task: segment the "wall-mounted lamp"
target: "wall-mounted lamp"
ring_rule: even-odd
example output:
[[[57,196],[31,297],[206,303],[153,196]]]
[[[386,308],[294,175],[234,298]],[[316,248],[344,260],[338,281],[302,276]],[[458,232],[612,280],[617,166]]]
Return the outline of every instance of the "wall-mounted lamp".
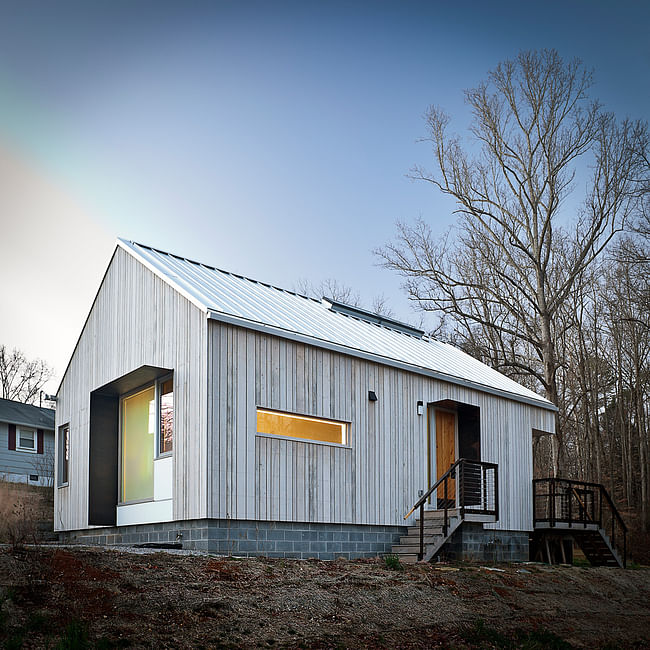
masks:
[[[423,402],[421,400],[417,402],[417,412],[418,416],[422,416],[424,411]]]
[[[369,401],[374,402],[378,400],[378,398],[375,392],[371,390],[369,390],[368,393],[368,397]]]

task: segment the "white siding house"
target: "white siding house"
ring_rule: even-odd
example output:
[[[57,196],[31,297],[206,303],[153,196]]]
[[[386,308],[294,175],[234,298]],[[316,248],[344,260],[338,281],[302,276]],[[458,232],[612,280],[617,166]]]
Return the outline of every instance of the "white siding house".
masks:
[[[0,480],[44,486],[52,486],[54,473],[54,410],[7,399],[0,399]]]
[[[481,522],[481,530],[517,535],[520,542],[532,528],[532,431],[554,432],[555,409],[548,401],[449,345],[433,340],[414,328],[324,299],[319,301],[124,240],[119,240],[59,389],[56,416],[57,443],[55,525],[64,537],[104,543],[173,543],[220,552],[282,556],[355,557],[387,551],[414,520],[403,517],[449,464],[442,465],[441,424],[436,432],[436,413],[448,413],[450,463],[470,449],[474,460],[498,465],[498,515]]]

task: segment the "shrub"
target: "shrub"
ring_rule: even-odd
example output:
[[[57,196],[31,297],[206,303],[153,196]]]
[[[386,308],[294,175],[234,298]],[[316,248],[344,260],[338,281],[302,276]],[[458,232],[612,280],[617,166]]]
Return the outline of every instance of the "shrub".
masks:
[[[384,557],[384,560],[387,568],[391,570],[400,571],[404,569],[404,568],[400,561],[398,556],[394,554],[389,554]]]

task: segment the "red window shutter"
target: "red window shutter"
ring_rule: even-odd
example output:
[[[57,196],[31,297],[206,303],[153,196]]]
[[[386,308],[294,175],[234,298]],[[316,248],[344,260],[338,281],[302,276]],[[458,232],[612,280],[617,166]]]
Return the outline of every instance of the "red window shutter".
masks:
[[[44,452],[44,434],[43,429],[37,429],[37,453],[39,454],[43,454]]]
[[[16,450],[16,426],[13,424],[8,424],[8,450]]]

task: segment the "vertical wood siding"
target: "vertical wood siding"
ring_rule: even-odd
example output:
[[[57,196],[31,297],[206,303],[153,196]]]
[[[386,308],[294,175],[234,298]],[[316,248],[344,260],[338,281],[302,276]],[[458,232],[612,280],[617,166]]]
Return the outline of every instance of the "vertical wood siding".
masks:
[[[179,519],[203,517],[207,515],[207,470],[208,464],[206,423],[207,369],[207,326],[206,315],[119,247],[108,269],[63,380],[58,396],[56,426],[70,422],[70,447],[69,488],[55,488],[55,530],[85,529],[88,525],[88,468],[89,408],[91,391],[144,365],[174,369],[175,394],[174,471],[174,517]]]
[[[481,459],[499,464],[501,517],[495,528],[511,530],[529,530],[532,523],[532,427],[553,432],[554,416],[549,411],[327,350],[211,321],[208,333],[208,399],[209,505],[210,516],[224,518],[402,525],[404,515],[418,497],[418,490],[427,488],[427,415],[417,416],[417,401],[432,402],[447,399],[479,406],[481,417]],[[349,446],[343,447],[256,436],[256,407],[260,407],[349,421]],[[378,402],[368,401],[368,390],[377,392]]]

